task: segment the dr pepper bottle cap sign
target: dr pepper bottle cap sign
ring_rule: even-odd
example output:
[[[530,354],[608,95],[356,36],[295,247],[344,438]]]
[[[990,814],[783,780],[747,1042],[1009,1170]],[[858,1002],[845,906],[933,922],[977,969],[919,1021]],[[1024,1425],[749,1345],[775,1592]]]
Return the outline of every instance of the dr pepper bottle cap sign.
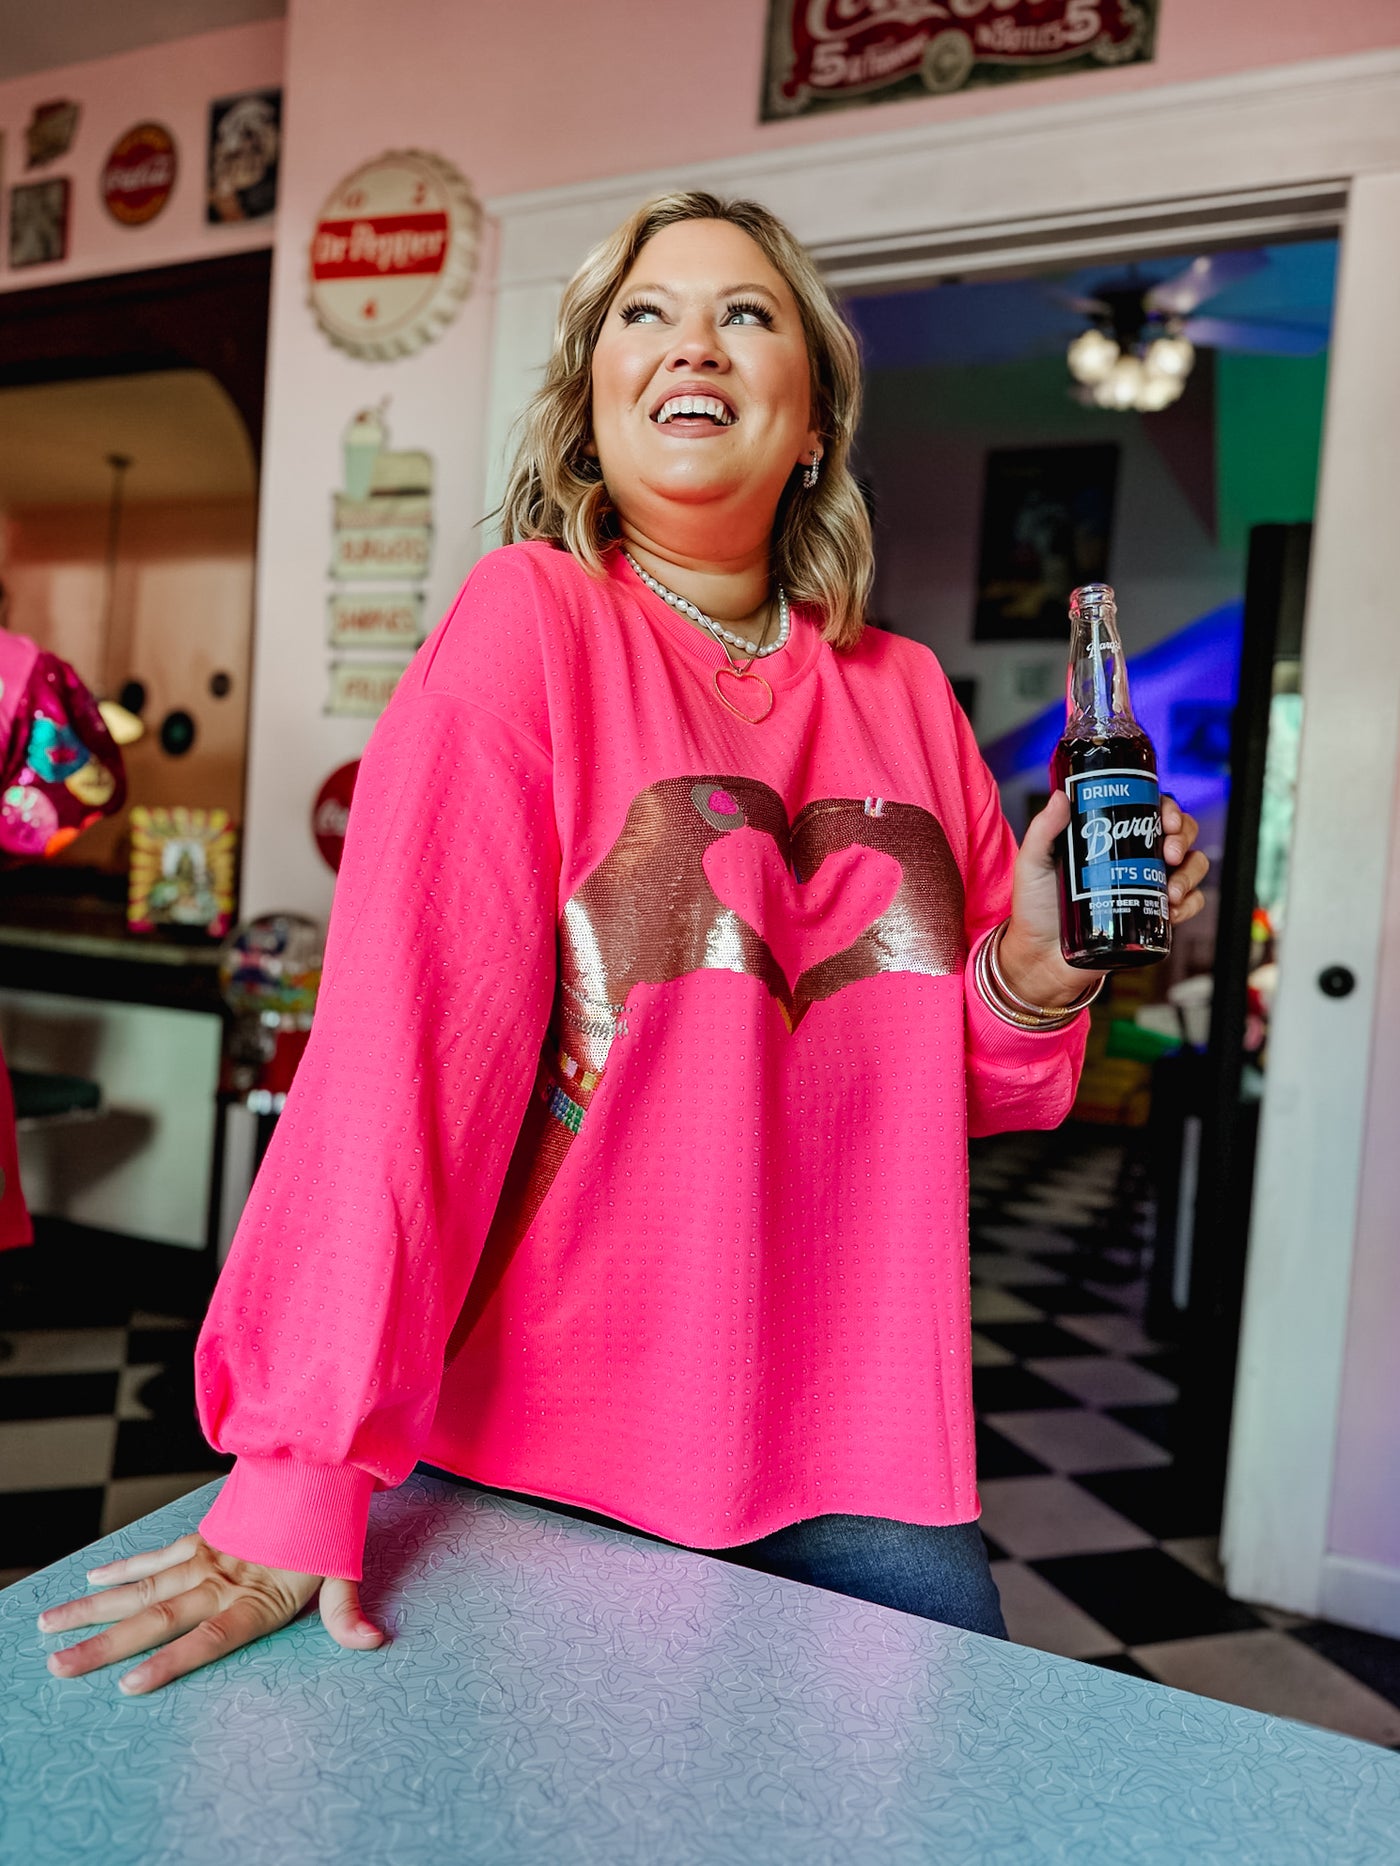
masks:
[[[177,175],[176,145],[170,132],[157,122],[144,122],[125,132],[112,147],[100,177],[100,191],[104,205],[113,218],[125,226],[140,226],[155,218],[165,206],[174,189]]]
[[[388,152],[345,177],[325,203],[313,232],[310,253],[310,303],[323,330],[335,345],[364,360],[387,360],[412,353],[439,337],[452,321],[471,288],[477,260],[480,209],[465,178],[445,160],[421,151]]]

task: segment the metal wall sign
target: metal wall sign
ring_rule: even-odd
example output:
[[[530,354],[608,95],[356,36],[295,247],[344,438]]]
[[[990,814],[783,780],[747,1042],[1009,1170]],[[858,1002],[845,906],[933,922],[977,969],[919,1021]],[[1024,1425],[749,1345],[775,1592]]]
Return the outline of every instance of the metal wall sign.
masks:
[[[27,170],[42,167],[68,153],[76,135],[80,118],[80,104],[71,100],[56,100],[35,106],[25,134]]]
[[[355,412],[342,433],[342,487],[332,492],[330,587],[327,596],[328,644],[335,652],[330,659],[326,712],[337,715],[378,717],[423,635],[424,584],[432,563],[434,462],[425,450],[391,448],[387,399]],[[355,650],[376,650],[375,660],[357,660]]]
[[[374,591],[360,593],[334,592],[328,597],[328,641],[332,647],[415,650],[423,638],[424,597],[422,591]]]
[[[281,134],[281,89],[272,88],[215,100],[210,106],[207,163],[206,220],[213,225],[264,218],[274,212],[276,204]]]
[[[427,577],[431,560],[431,501],[427,498],[378,498],[356,501],[335,494],[330,576],[343,580],[383,581],[402,578],[416,580]]]
[[[109,153],[100,178],[100,195],[109,214],[123,226],[141,226],[153,220],[165,207],[175,187],[177,176],[176,144],[169,130],[159,123],[142,122],[120,137]]]
[[[352,661],[345,659],[333,659],[329,668],[329,686],[325,709],[328,715],[377,719],[389,702],[407,664],[404,660],[389,662]]]
[[[442,158],[419,151],[390,152],[354,171],[340,183],[323,206],[311,237],[309,286],[311,307],[329,341],[362,360],[383,361],[410,354],[442,335],[470,291],[476,267],[480,208],[465,178]]]
[[[313,805],[311,825],[313,838],[322,857],[333,870],[338,871],[341,864],[354,787],[359,768],[359,759],[342,765],[330,774],[322,785]]]
[[[19,184],[10,190],[8,241],[9,265],[14,268],[60,261],[68,257],[71,185],[67,176]]]
[[[946,95],[974,86],[1152,60],[1160,0],[769,0],[769,33],[761,112],[764,120],[923,95]]]

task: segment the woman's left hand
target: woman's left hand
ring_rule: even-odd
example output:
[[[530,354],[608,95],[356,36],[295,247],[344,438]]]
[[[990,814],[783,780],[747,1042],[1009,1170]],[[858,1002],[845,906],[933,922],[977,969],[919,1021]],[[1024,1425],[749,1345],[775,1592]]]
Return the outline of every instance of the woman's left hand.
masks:
[[[1057,791],[1029,825],[1015,867],[1011,921],[1002,943],[998,960],[1009,985],[1018,995],[1047,1008],[1069,1003],[1089,986],[1096,974],[1067,966],[1060,955],[1058,887],[1053,856],[1055,842],[1069,824],[1069,806],[1063,791]],[[1205,905],[1200,889],[1210,863],[1194,846],[1200,825],[1169,796],[1163,794],[1164,859],[1169,871],[1170,920],[1174,928],[1196,916]]]

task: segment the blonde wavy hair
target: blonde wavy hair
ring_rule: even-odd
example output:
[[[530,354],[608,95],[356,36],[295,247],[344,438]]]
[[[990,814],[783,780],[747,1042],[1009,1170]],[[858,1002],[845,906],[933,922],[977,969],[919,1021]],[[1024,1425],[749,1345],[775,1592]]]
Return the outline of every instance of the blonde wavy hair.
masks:
[[[860,406],[861,380],[857,343],[810,257],[785,226],[768,210],[752,200],[725,200],[705,192],[679,190],[648,201],[591,253],[565,289],[544,381],[521,418],[519,446],[499,513],[504,543],[537,538],[564,547],[594,574],[603,574],[603,556],[618,537],[618,519],[596,459],[585,450],[591,436],[591,370],[593,351],[609,307],[642,248],[663,228],[690,220],[719,220],[735,225],[751,237],[791,288],[799,310],[811,365],[813,422],[824,450],[817,488],[808,490],[796,466],[780,500],[773,529],[772,567],[793,600],[816,606],[824,616],[823,636],[836,648],[852,647],[860,637],[873,573],[872,538],[867,508],[848,466]]]

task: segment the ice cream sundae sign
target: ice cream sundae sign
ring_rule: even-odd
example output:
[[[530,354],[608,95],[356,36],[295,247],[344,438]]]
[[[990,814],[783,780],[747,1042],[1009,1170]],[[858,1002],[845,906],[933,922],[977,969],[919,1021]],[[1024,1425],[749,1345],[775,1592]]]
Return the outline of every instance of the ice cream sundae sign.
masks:
[[[378,717],[423,635],[424,584],[432,562],[434,462],[425,450],[391,448],[387,396],[378,405],[358,410],[342,434],[343,486],[333,493],[328,631],[331,654],[326,711],[335,715]],[[354,650],[394,650],[400,659],[360,660]]]
[[[920,95],[945,95],[972,86],[1150,60],[1153,56],[1159,0],[770,0],[769,40],[762,105],[764,119],[783,118],[829,108]]]
[[[476,265],[480,209],[466,180],[442,158],[417,151],[390,152],[353,172],[340,183],[323,207],[312,236],[310,252],[310,302],[321,327],[334,344],[363,360],[388,360],[414,352],[443,334],[470,291]]]

